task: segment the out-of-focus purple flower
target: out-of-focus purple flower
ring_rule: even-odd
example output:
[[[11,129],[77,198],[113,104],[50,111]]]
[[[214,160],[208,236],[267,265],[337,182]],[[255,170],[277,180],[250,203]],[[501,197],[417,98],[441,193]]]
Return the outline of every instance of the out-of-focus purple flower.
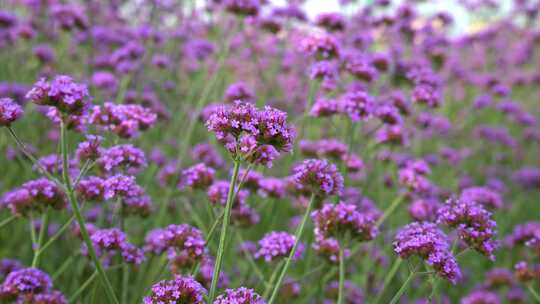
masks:
[[[344,303],[353,304],[360,304],[364,303],[364,295],[361,289],[357,286],[351,281],[345,280],[343,285],[344,291]],[[328,298],[323,301],[323,304],[327,304],[336,303],[338,296],[339,281],[332,281],[326,286],[325,291],[325,297]]]
[[[203,162],[208,166],[218,169],[224,167],[225,163],[223,159],[216,149],[211,145],[206,143],[202,143],[194,146],[191,152],[192,158],[197,161]]]
[[[262,297],[256,293],[253,289],[250,289],[243,287],[232,289],[227,289],[224,293],[220,295],[215,299],[214,304],[233,304],[231,303],[240,304],[264,304],[266,303]]]
[[[92,76],[91,81],[94,86],[100,89],[105,89],[110,91],[114,91],[116,89],[117,85],[117,80],[113,73],[106,71],[96,71]]]
[[[125,104],[117,105],[107,101],[103,106],[94,106],[94,107],[90,116],[90,122],[93,124],[99,125],[123,138],[131,138],[136,136],[139,131],[145,130],[154,125],[157,119],[157,114],[146,108],[140,105],[134,104]]]
[[[47,273],[35,268],[24,268],[9,273],[4,281],[0,286],[0,298],[15,299],[19,297],[29,297],[49,291],[52,287],[52,281]]]
[[[87,135],[86,140],[80,143],[79,144],[75,152],[77,159],[81,162],[90,161],[94,161],[101,157],[103,150],[101,146],[103,139],[103,137],[96,135]]]
[[[225,102],[232,103],[238,100],[245,102],[253,102],[255,98],[255,96],[253,92],[249,89],[245,83],[241,82],[231,84],[225,91],[224,98]]]
[[[124,232],[116,228],[110,228],[108,229],[99,229],[93,232],[90,237],[94,247],[98,256],[101,256],[107,253],[119,252],[126,263],[135,264],[140,264],[144,259],[144,254],[143,250],[136,247],[129,243]],[[87,254],[87,249],[84,245],[82,249],[83,254]]]
[[[215,262],[214,259],[208,256],[204,256],[200,264],[200,268],[195,278],[199,282],[206,288],[210,288],[211,283],[213,275],[213,270]],[[229,285],[229,278],[227,274],[223,271],[221,271],[219,277],[217,284],[218,288],[223,288]]]
[[[0,98],[0,126],[5,126],[9,127],[12,123],[21,118],[23,114],[23,110],[21,106],[13,101],[13,99],[9,98]]]
[[[85,30],[88,26],[89,22],[88,23],[87,17],[84,10],[84,6],[79,5],[74,3],[68,4],[56,3],[51,6],[50,9],[51,16],[53,17],[53,21],[58,23],[62,29],[69,31],[77,28],[81,30]]]
[[[339,252],[340,246],[338,240],[334,238],[324,238],[320,236],[316,235],[316,239],[312,246],[315,251],[316,251],[318,255],[324,258],[333,263],[339,263]],[[344,252],[344,256],[347,257],[350,255],[350,250],[345,248]]]
[[[146,166],[146,158],[144,152],[131,144],[124,144],[122,145],[118,145],[102,151],[101,156],[97,161],[97,163],[102,170],[107,173],[116,172],[122,170],[132,173]]]
[[[220,204],[224,207],[226,205],[227,197],[229,189],[229,182],[223,180],[219,180],[213,183],[209,188],[207,192],[208,197],[211,203],[216,204]],[[233,206],[237,204],[245,204],[246,199],[249,195],[249,191],[240,189],[242,190],[237,190],[237,194],[234,203],[233,201]]]
[[[13,214],[20,214],[25,215],[32,210],[42,211],[49,207],[59,210],[65,207],[67,201],[63,191],[53,182],[45,178],[37,178],[39,179],[29,181],[25,183],[20,187],[5,193],[2,197],[2,205],[7,207],[11,210]]]
[[[408,210],[409,214],[414,220],[419,221],[436,221],[436,212],[439,207],[439,203],[436,199],[428,198],[421,198],[415,200],[409,205]]]
[[[438,211],[438,222],[443,223],[449,226],[457,229],[459,237],[474,249],[492,260],[495,260],[494,251],[498,246],[494,238],[496,233],[495,229],[496,225],[495,221],[491,219],[491,213],[483,208],[480,204],[473,201],[450,198]]]
[[[286,232],[281,232],[273,231],[268,233],[260,240],[258,242],[259,249],[254,254],[255,258],[264,258],[265,262],[270,262],[277,259],[288,257],[295,243],[296,237]],[[300,243],[297,248],[292,259],[296,260],[300,258],[304,250],[304,246]]]
[[[286,189],[286,184],[282,179],[278,178],[270,177],[266,177],[259,180],[258,185],[258,191],[257,193],[263,197],[277,198],[277,199],[281,198],[285,195]]]
[[[499,304],[502,302],[497,294],[497,293],[491,291],[483,290],[476,290],[461,299],[460,303],[463,304]]]
[[[4,280],[5,277],[10,273],[17,270],[24,268],[22,262],[21,264],[18,260],[3,258],[4,259],[0,259],[0,279]]]
[[[293,169],[293,177],[298,189],[309,194],[313,194],[317,196],[324,197],[332,195],[339,195],[343,189],[343,183],[344,181],[342,176],[335,165],[330,163],[326,160],[311,159],[307,159]]]
[[[483,285],[484,288],[492,289],[502,287],[509,287],[514,286],[515,282],[512,271],[505,268],[494,268],[490,270],[485,274],[485,279]]]
[[[262,3],[258,0],[223,0],[223,5],[225,6],[226,10],[232,13],[243,16],[250,16],[257,15]]]
[[[206,242],[201,231],[194,227],[187,224],[176,225],[172,224],[166,227],[153,230],[148,233],[145,239],[145,251],[151,252],[155,254],[160,254],[164,252],[168,252],[168,258],[176,268],[184,269],[192,266],[203,258],[203,256],[206,250],[205,247]]]
[[[432,266],[439,275],[454,283],[462,276],[458,265],[454,257],[450,252],[447,237],[434,223],[426,222],[415,222],[407,225],[398,231],[393,244],[394,250],[400,257],[405,259],[413,255],[416,255],[425,260],[428,265]]]
[[[540,169],[532,167],[524,167],[512,173],[512,180],[524,188],[529,189],[533,189],[540,188]]]
[[[43,64],[47,64],[51,63],[55,61],[55,54],[54,50],[50,45],[46,44],[40,44],[35,46],[32,50],[32,52],[37,59]]]
[[[406,130],[404,125],[386,125],[381,128],[376,132],[375,137],[377,143],[382,144],[403,145],[407,145],[409,141],[408,133]]]
[[[182,189],[188,188],[197,189],[201,189],[203,190],[207,188],[213,183],[215,175],[215,170],[207,166],[203,163],[201,163],[193,166],[182,171],[179,183],[178,182],[177,188]]]
[[[369,117],[373,114],[374,110],[374,102],[373,98],[366,92],[361,90],[357,90],[346,94],[342,97],[343,111],[350,117],[352,121],[356,122],[365,119]]]
[[[502,208],[504,204],[501,195],[495,191],[485,187],[468,187],[470,188],[463,189],[461,194],[460,199],[464,201],[473,201],[484,206],[489,209],[498,209]]]
[[[332,237],[330,238],[342,239],[347,235],[360,242],[367,241],[374,239],[378,232],[374,219],[358,211],[356,205],[341,202],[337,204],[325,204],[321,209],[313,211],[311,216],[315,226],[315,235],[320,235],[326,238]],[[347,244],[340,244],[343,246]]]
[[[317,59],[320,60],[330,59],[334,58],[339,57],[340,52],[340,48],[338,43],[335,37],[327,33],[317,32],[306,35],[300,42],[299,50],[308,55],[313,56]]]
[[[59,75],[49,82],[44,79],[42,79],[35,83],[32,89],[27,93],[26,98],[39,105],[45,105],[54,107],[58,110],[63,113],[74,115],[79,115],[87,109],[90,97],[86,85],[77,83],[69,76]]]
[[[128,176],[119,174],[109,177],[103,181],[103,197],[106,199],[111,199],[114,197],[131,197],[140,195],[145,192],[140,186],[136,184],[135,177],[133,176]]]
[[[95,176],[89,176],[80,180],[76,187],[76,190],[83,200],[90,201],[100,201],[104,200],[104,181],[102,178]]]
[[[329,12],[331,13],[322,13],[318,15],[317,15],[315,23],[317,25],[322,27],[329,31],[343,31],[345,28],[345,21],[344,16],[338,13],[333,13]]]
[[[329,117],[333,115],[338,114],[342,112],[342,105],[340,101],[335,99],[318,98],[315,102],[310,112],[310,115],[316,117]]]
[[[143,299],[143,304],[181,303],[190,304],[200,304],[204,303],[204,297],[206,294],[206,289],[192,277],[176,275],[173,280],[164,280],[153,285],[151,289],[151,294]]]

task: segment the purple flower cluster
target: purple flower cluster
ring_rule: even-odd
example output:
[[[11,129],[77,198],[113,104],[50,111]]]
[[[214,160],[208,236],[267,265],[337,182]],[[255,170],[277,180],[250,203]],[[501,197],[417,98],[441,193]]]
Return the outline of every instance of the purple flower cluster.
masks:
[[[343,189],[343,185],[344,181],[342,176],[335,165],[330,163],[326,160],[308,159],[293,168],[293,179],[298,189],[309,194],[313,194],[317,196],[323,197],[340,194]]]
[[[227,197],[229,190],[229,182],[222,180],[218,180],[211,185],[207,191],[207,195],[211,203],[216,204],[220,204],[225,207],[227,201]],[[233,208],[237,205],[246,205],[246,200],[249,195],[249,191],[241,189],[240,190],[236,190],[237,192],[235,199],[233,203]]]
[[[141,131],[145,130],[153,126],[157,119],[157,114],[146,108],[140,105],[134,104],[115,104],[107,101],[103,106],[94,106],[91,113],[90,118],[91,123],[101,126],[123,138],[133,138]]]
[[[221,156],[211,144],[202,143],[194,146],[191,152],[192,158],[196,161],[202,162],[208,166],[217,169],[221,168],[226,164]]]
[[[98,256],[110,255],[116,252],[120,253],[126,263],[135,264],[141,264],[144,259],[144,253],[142,249],[136,247],[127,241],[126,234],[117,228],[111,228],[107,229],[98,229],[91,234],[90,238]],[[82,250],[85,255],[87,251],[86,246],[83,246]]]
[[[502,302],[497,294],[497,293],[491,291],[483,290],[477,290],[472,292],[468,295],[461,299],[461,304],[499,304]]]
[[[54,304],[65,304],[68,302],[60,292],[52,290],[52,281],[48,275],[39,269],[33,268],[22,268],[20,269],[11,271],[6,277],[4,281],[0,286],[0,300],[4,300],[10,303],[28,303],[45,304],[49,303]]]
[[[263,298],[259,295],[252,289],[247,288],[243,287],[241,287],[234,289],[226,289],[224,293],[218,296],[213,303],[216,304],[233,304],[231,303],[240,304],[264,304],[266,303]]]
[[[9,98],[0,98],[0,126],[5,126],[9,127],[12,123],[21,118],[23,114],[23,110],[21,106],[13,101],[13,99]]]
[[[375,238],[378,232],[378,230],[375,224],[375,220],[371,217],[358,211],[358,209],[356,205],[341,202],[337,204],[324,204],[322,208],[312,212],[311,216],[315,226],[315,236],[319,235],[324,238],[333,238],[342,239],[348,236],[354,239],[362,242],[371,240]]]
[[[202,259],[206,250],[205,246],[206,242],[201,231],[194,227],[187,224],[176,225],[172,224],[166,227],[153,230],[148,233],[145,239],[145,251],[154,253],[155,254],[160,254],[167,251],[169,259],[172,261],[175,267],[183,269],[187,267],[190,267]]]
[[[304,39],[300,41],[300,45],[299,47],[300,51],[306,54],[314,57],[318,60],[335,58],[340,56],[340,47],[335,37],[329,34],[320,32],[315,32],[307,35]]]
[[[199,189],[203,190],[209,187],[213,183],[215,176],[215,171],[213,168],[209,167],[203,163],[201,163],[193,166],[182,171],[179,183],[177,184],[177,188],[182,189],[188,188],[195,189]]]
[[[8,207],[13,214],[18,214],[25,215],[32,210],[43,211],[48,207],[56,209],[61,209],[65,207],[67,200],[63,191],[53,182],[45,178],[39,178],[39,179],[28,181],[21,186],[4,194],[1,199],[2,205]]]
[[[457,263],[449,248],[447,237],[434,223],[426,222],[413,222],[400,229],[397,234],[393,243],[394,250],[400,257],[405,259],[415,255],[425,260],[427,264],[431,266],[441,277],[445,278],[455,284],[461,276],[461,272]]]
[[[85,141],[80,142],[75,152],[75,154],[79,162],[94,161],[101,157],[103,152],[101,145],[103,141],[103,137],[94,135],[87,135]]]
[[[133,173],[146,166],[146,158],[144,152],[140,149],[131,144],[124,144],[122,145],[118,145],[102,151],[101,155],[97,161],[97,163],[101,170],[109,174],[113,172],[117,172],[123,170]]]
[[[181,303],[190,304],[200,304],[204,303],[204,297],[206,294],[206,289],[192,277],[186,277],[177,275],[171,280],[164,280],[153,285],[151,289],[151,294],[143,299],[143,304]]]
[[[285,232],[272,231],[266,234],[262,239],[258,241],[258,250],[254,253],[255,258],[264,258],[265,262],[270,262],[277,259],[284,258],[288,257],[293,247],[296,240],[295,236]],[[300,258],[304,250],[304,246],[300,243],[297,248],[292,259],[296,260]]]
[[[459,237],[474,249],[493,260],[495,259],[494,252],[498,246],[495,240],[493,239],[496,233],[495,229],[496,225],[495,221],[491,219],[491,213],[474,201],[467,201],[459,199],[449,199],[438,211],[438,223],[442,223],[457,229]]]
[[[460,200],[465,201],[472,201],[477,203],[487,208],[492,209],[499,209],[503,207],[503,199],[499,193],[489,188],[485,187],[471,187],[463,190],[460,196]]]
[[[51,106],[63,113],[74,115],[80,115],[88,108],[89,102],[89,94],[86,85],[75,83],[71,77],[63,75],[56,76],[51,82],[44,79],[39,80],[27,94],[26,98],[39,105]]]
[[[217,139],[225,144],[225,146],[234,157],[241,157],[246,160],[253,163],[271,166],[273,159],[279,155],[279,152],[290,152],[292,149],[292,143],[295,133],[287,124],[287,114],[271,107],[267,107],[263,110],[257,110],[252,104],[237,102],[232,105],[226,105],[218,107],[211,115],[206,122],[208,129],[216,134]]]

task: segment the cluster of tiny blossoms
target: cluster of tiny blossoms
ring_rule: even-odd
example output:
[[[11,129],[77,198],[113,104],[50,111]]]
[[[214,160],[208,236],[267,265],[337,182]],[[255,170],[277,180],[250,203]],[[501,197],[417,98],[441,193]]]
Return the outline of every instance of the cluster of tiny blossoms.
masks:
[[[337,204],[326,204],[320,209],[312,212],[311,216],[315,225],[315,236],[320,235],[325,238],[331,237],[336,238],[341,238],[348,236],[359,241],[368,241],[374,239],[378,231],[373,218],[358,211],[356,205],[341,202]]]
[[[267,262],[274,261],[272,260],[288,257],[295,243],[296,237],[286,232],[272,231],[274,232],[267,233],[262,239],[258,241],[259,249],[255,253],[255,258],[263,258]],[[299,259],[303,252],[304,246],[301,244],[299,244],[294,254],[293,259]]]
[[[312,159],[308,159],[293,168],[293,179],[299,189],[308,193],[311,193],[317,196],[323,197],[340,194],[343,189],[343,185],[344,181],[336,166],[326,160]]]
[[[153,285],[151,289],[151,294],[143,299],[143,304],[181,303],[192,304],[199,304],[203,303],[206,290],[201,284],[191,277],[187,277],[176,275],[174,279],[161,281]]]
[[[4,300],[8,303],[34,303],[39,304],[41,303],[62,304],[68,303],[63,294],[52,289],[52,281],[48,274],[36,268],[23,268],[9,272],[1,285],[0,283],[0,301]]]
[[[279,152],[291,152],[295,131],[287,125],[287,114],[271,107],[265,107],[264,110],[257,110],[254,105],[247,103],[237,102],[232,105],[224,105],[217,108],[210,116],[206,122],[209,131],[214,132],[218,140],[222,142],[235,159],[240,158],[252,163],[272,167],[272,162],[279,154]]]

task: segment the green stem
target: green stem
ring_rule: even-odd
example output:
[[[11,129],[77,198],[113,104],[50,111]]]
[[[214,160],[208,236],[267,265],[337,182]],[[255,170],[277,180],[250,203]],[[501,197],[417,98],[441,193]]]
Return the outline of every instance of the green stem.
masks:
[[[276,279],[280,269],[281,269],[282,263],[280,262],[275,268],[270,277],[270,279],[268,282],[268,284],[263,294],[263,298],[268,298],[269,295],[272,290],[273,285]]]
[[[412,279],[416,273],[413,269],[403,284],[398,291],[394,296],[390,302],[389,304],[393,304],[398,303],[398,302],[403,294],[406,290],[408,286],[409,283]]]
[[[221,271],[222,261],[225,249],[225,243],[228,229],[235,190],[236,181],[238,176],[240,165],[240,161],[236,160],[235,159],[234,164],[233,173],[230,181],[226,205],[225,208],[224,217],[222,223],[222,227],[220,235],[220,238],[216,260],[213,271],[213,275],[208,300],[209,304],[213,303],[216,292],[218,280]]]
[[[80,296],[86,289],[94,280],[97,276],[98,275],[98,271],[94,271],[92,275],[77,289],[69,299],[68,303],[75,303],[76,301]]]
[[[70,202],[72,210],[78,223],[82,237],[87,247],[90,256],[99,275],[108,297],[110,301],[116,304],[119,304],[118,300],[116,296],[109,280],[97,256],[88,232],[76,198],[74,190],[72,187],[68,171],[69,165],[66,132],[66,128],[63,118],[61,121],[60,135],[63,165],[62,175],[68,198]]]
[[[295,242],[291,251],[289,255],[286,260],[285,264],[281,272],[277,282],[274,287],[270,300],[269,299],[268,304],[272,304],[276,299],[280,288],[291,262],[293,258],[303,233],[304,228],[308,218],[311,212],[315,199],[315,194],[312,194],[307,208],[304,214],[302,221],[297,229],[295,236]]]
[[[391,204],[384,212],[382,216],[377,220],[376,225],[378,227],[380,227],[383,223],[397,208],[403,200],[404,199],[404,195],[399,195]]]
[[[535,298],[536,302],[540,303],[540,296],[536,291],[532,285],[532,284],[528,283],[530,284],[527,284],[527,287],[529,291],[533,296]]]
[[[37,239],[34,224],[34,218],[33,213],[34,212],[30,211],[29,216],[29,224],[30,233],[32,244],[32,249],[35,250],[34,247],[37,243]]]
[[[39,251],[40,255],[42,253],[58,239],[64,232],[68,229],[75,218],[75,216],[72,216],[67,222],[63,224],[60,228],[44,245],[39,247]]]
[[[5,219],[0,222],[0,229],[1,229],[5,226],[12,222],[12,221],[16,219],[17,216],[13,215],[11,215],[11,216]]]
[[[56,281],[57,278],[64,273],[65,270],[72,264],[74,260],[74,256],[71,256],[63,262],[60,266],[56,272],[55,271],[51,277],[53,281]]]
[[[254,271],[258,278],[267,286],[268,286],[264,279],[264,275],[263,274],[256,264],[250,252],[243,246],[242,247],[241,245],[242,251],[247,258],[249,264]],[[244,240],[239,230],[237,230],[236,233],[238,241],[240,245],[244,243]]]
[[[338,297],[337,304],[343,304],[344,299],[343,301],[345,275],[345,268],[344,263],[345,265],[344,258],[344,247],[341,243],[339,246],[339,280]]]
[[[397,258],[392,266],[390,270],[387,274],[383,282],[383,285],[374,303],[379,303],[383,295],[385,290],[388,285],[392,280],[397,272],[400,266],[403,261],[401,258]]]
[[[34,255],[32,263],[32,268],[38,268],[41,254],[41,249],[48,229],[49,213],[50,211],[48,206],[47,208],[42,216],[41,225],[37,243],[37,247],[34,252]]]

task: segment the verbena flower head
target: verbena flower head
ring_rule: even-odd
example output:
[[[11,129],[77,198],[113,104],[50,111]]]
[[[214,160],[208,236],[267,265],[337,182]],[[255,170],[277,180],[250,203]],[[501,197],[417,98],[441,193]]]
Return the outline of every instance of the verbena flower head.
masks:
[[[342,105],[341,101],[334,99],[317,98],[311,110],[310,111],[310,115],[316,117],[329,117],[333,115],[338,114],[342,112]]]
[[[196,280],[202,284],[206,288],[210,288],[211,283],[213,275],[214,268],[215,262],[213,258],[209,256],[205,256],[202,260],[200,266],[199,271],[196,276]],[[219,277],[217,286],[219,288],[223,288],[229,285],[229,278],[226,272],[221,271]]]
[[[180,189],[190,188],[195,189],[201,189],[203,190],[209,187],[213,183],[215,176],[215,170],[205,165],[204,163],[200,163],[182,171],[181,175],[180,180],[177,186]]]
[[[0,126],[4,126],[9,127],[12,123],[21,118],[23,114],[23,110],[21,106],[13,101],[13,99],[9,98],[0,98]]]
[[[160,254],[164,252],[168,252],[168,258],[174,263],[175,267],[180,268],[190,267],[203,258],[206,250],[205,246],[206,242],[201,231],[194,227],[187,224],[176,225],[172,224],[166,227],[153,230],[148,233],[145,239],[145,250],[156,254]]]
[[[461,194],[460,199],[464,201],[473,201],[487,208],[492,209],[499,209],[503,207],[503,199],[499,193],[489,188],[485,187],[471,187],[463,190]]]
[[[375,108],[374,99],[366,92],[362,90],[358,90],[347,93],[342,97],[343,111],[350,117],[352,121],[356,122],[370,117],[374,112]]]
[[[81,142],[78,146],[75,152],[77,158],[80,162],[91,161],[97,160],[102,155],[103,149],[101,145],[103,141],[103,137],[95,135],[87,135],[86,140]]]
[[[136,184],[135,177],[133,176],[128,176],[119,174],[109,177],[103,181],[103,187],[104,191],[102,196],[106,199],[111,199],[115,197],[131,197],[143,194],[144,190],[140,186]]]
[[[339,57],[340,51],[340,47],[335,37],[327,33],[321,32],[315,32],[307,35],[300,43],[300,51],[306,54],[314,57],[318,60],[330,59],[334,58]]]
[[[284,197],[286,190],[286,184],[282,179],[278,178],[270,177],[266,177],[259,180],[258,185],[258,189],[259,189],[257,193],[263,197],[278,198],[278,199]]]
[[[46,292],[52,288],[52,281],[47,273],[35,268],[23,268],[9,273],[4,281],[0,286],[0,298],[9,298],[13,299],[21,297],[27,297]]]
[[[59,210],[65,207],[67,202],[64,192],[53,182],[45,178],[37,178],[39,179],[29,181],[25,183],[20,187],[12,191],[5,193],[2,199],[2,205],[7,206],[15,214],[19,214],[26,215],[31,210],[36,210],[40,212],[44,211],[48,207]]]
[[[255,258],[264,258],[265,262],[270,262],[277,259],[288,257],[295,243],[296,237],[286,232],[282,232],[272,231],[274,232],[267,233],[262,239],[258,241],[259,249],[254,253]],[[293,257],[296,260],[300,258],[303,252],[303,244],[299,244]]]
[[[337,239],[333,238],[325,238],[320,235],[315,235],[316,239],[312,246],[318,255],[333,263],[339,263],[339,255],[340,245]],[[349,249],[344,249],[344,256],[347,257],[351,254]]]
[[[247,288],[243,287],[238,288],[225,290],[224,294],[218,296],[213,303],[216,304],[230,304],[234,303],[237,304],[264,304],[266,303],[263,298],[259,295],[252,289]]]
[[[368,241],[374,239],[378,231],[373,218],[365,214],[359,212],[356,205],[341,202],[337,204],[324,204],[322,208],[313,212],[311,214],[315,227],[315,235],[320,235],[326,238],[330,237],[339,239],[343,238],[347,235],[359,241]]]
[[[400,257],[405,259],[413,255],[415,255],[425,260],[428,265],[432,266],[439,275],[454,283],[462,276],[458,265],[454,257],[450,252],[447,237],[434,223],[426,222],[415,222],[407,225],[398,231],[393,244],[394,250]]]
[[[10,273],[17,270],[23,269],[25,267],[17,260],[13,259],[3,258],[4,259],[0,259],[0,279],[3,281],[6,276]]]
[[[326,160],[311,159],[307,159],[293,169],[293,179],[299,189],[304,190],[308,193],[311,193],[317,196],[323,197],[340,194],[343,189],[343,178],[335,165],[330,163]]]
[[[459,237],[467,243],[471,247],[492,260],[495,260],[494,252],[498,245],[494,239],[496,232],[496,223],[491,217],[491,213],[483,208],[481,205],[473,201],[468,201],[450,198],[438,211],[438,222],[443,223],[449,226],[457,229]]]
[[[248,88],[246,84],[242,82],[238,82],[230,85],[226,90],[224,96],[225,101],[231,103],[236,102],[234,101],[240,100],[246,102],[253,102],[255,97],[255,96],[252,91]]]
[[[123,138],[133,138],[141,131],[145,130],[153,126],[157,119],[157,114],[149,109],[137,104],[115,104],[107,101],[103,106],[94,106],[90,115],[90,122],[93,124],[99,125]]]
[[[357,286],[351,281],[345,279],[343,289],[344,287],[344,303],[353,304],[360,304],[364,303],[364,295],[361,289]],[[325,297],[328,298],[323,301],[323,304],[329,304],[336,303],[338,297],[339,289],[339,281],[332,281],[326,286],[325,291]]]
[[[107,229],[99,229],[93,232],[90,237],[97,254],[99,256],[116,252],[120,253],[126,263],[139,264],[144,260],[144,252],[140,249],[129,243],[124,232],[117,228],[111,228]],[[87,249],[85,245],[82,252],[86,254]]]
[[[102,151],[101,156],[97,161],[98,166],[106,173],[116,172],[122,170],[133,173],[146,166],[147,164],[144,152],[140,149],[131,144],[124,144],[122,145],[118,145]]]
[[[225,146],[234,157],[241,157],[250,162],[271,166],[272,160],[276,157],[279,152],[290,152],[292,149],[292,144],[294,136],[294,131],[287,124],[287,114],[278,110],[267,106],[262,110],[257,110],[253,104],[237,102],[232,105],[218,107],[210,116],[206,122],[208,129],[216,134],[217,139],[225,144]]]
[[[153,285],[151,289],[151,294],[143,299],[143,304],[181,303],[184,304],[200,304],[204,303],[204,297],[206,294],[206,289],[191,276],[183,276],[177,275],[171,280],[164,280]]]
[[[226,205],[227,197],[229,189],[229,182],[224,180],[220,180],[215,182],[209,188],[207,192],[208,197],[211,203],[216,204],[220,204],[224,207]],[[249,191],[240,189],[237,194],[234,203],[233,201],[233,206],[237,204],[245,204],[246,200],[249,195]]]
[[[222,168],[225,164],[224,160],[218,152],[211,144],[202,143],[194,146],[191,152],[191,157],[196,161],[204,162],[207,166],[212,167],[217,169]]]
[[[260,0],[224,0],[223,3],[226,9],[230,12],[238,15],[245,16],[250,16],[257,15],[259,11],[261,4]]]
[[[50,82],[43,79],[39,80],[27,94],[26,98],[39,105],[53,106],[62,113],[78,115],[85,111],[89,104],[89,94],[86,85],[75,83],[71,77],[63,75],[58,75]]]
[[[104,179],[96,176],[88,176],[88,177],[81,179],[77,185],[76,188],[77,193],[86,201],[104,201]]]
[[[497,293],[491,291],[485,290],[477,290],[472,292],[468,295],[461,299],[461,304],[499,304],[502,302],[501,301]]]
[[[329,31],[343,31],[345,28],[345,19],[342,15],[338,13],[334,13],[330,12],[331,13],[322,13],[318,15],[317,15],[315,23],[317,25],[322,27]]]

